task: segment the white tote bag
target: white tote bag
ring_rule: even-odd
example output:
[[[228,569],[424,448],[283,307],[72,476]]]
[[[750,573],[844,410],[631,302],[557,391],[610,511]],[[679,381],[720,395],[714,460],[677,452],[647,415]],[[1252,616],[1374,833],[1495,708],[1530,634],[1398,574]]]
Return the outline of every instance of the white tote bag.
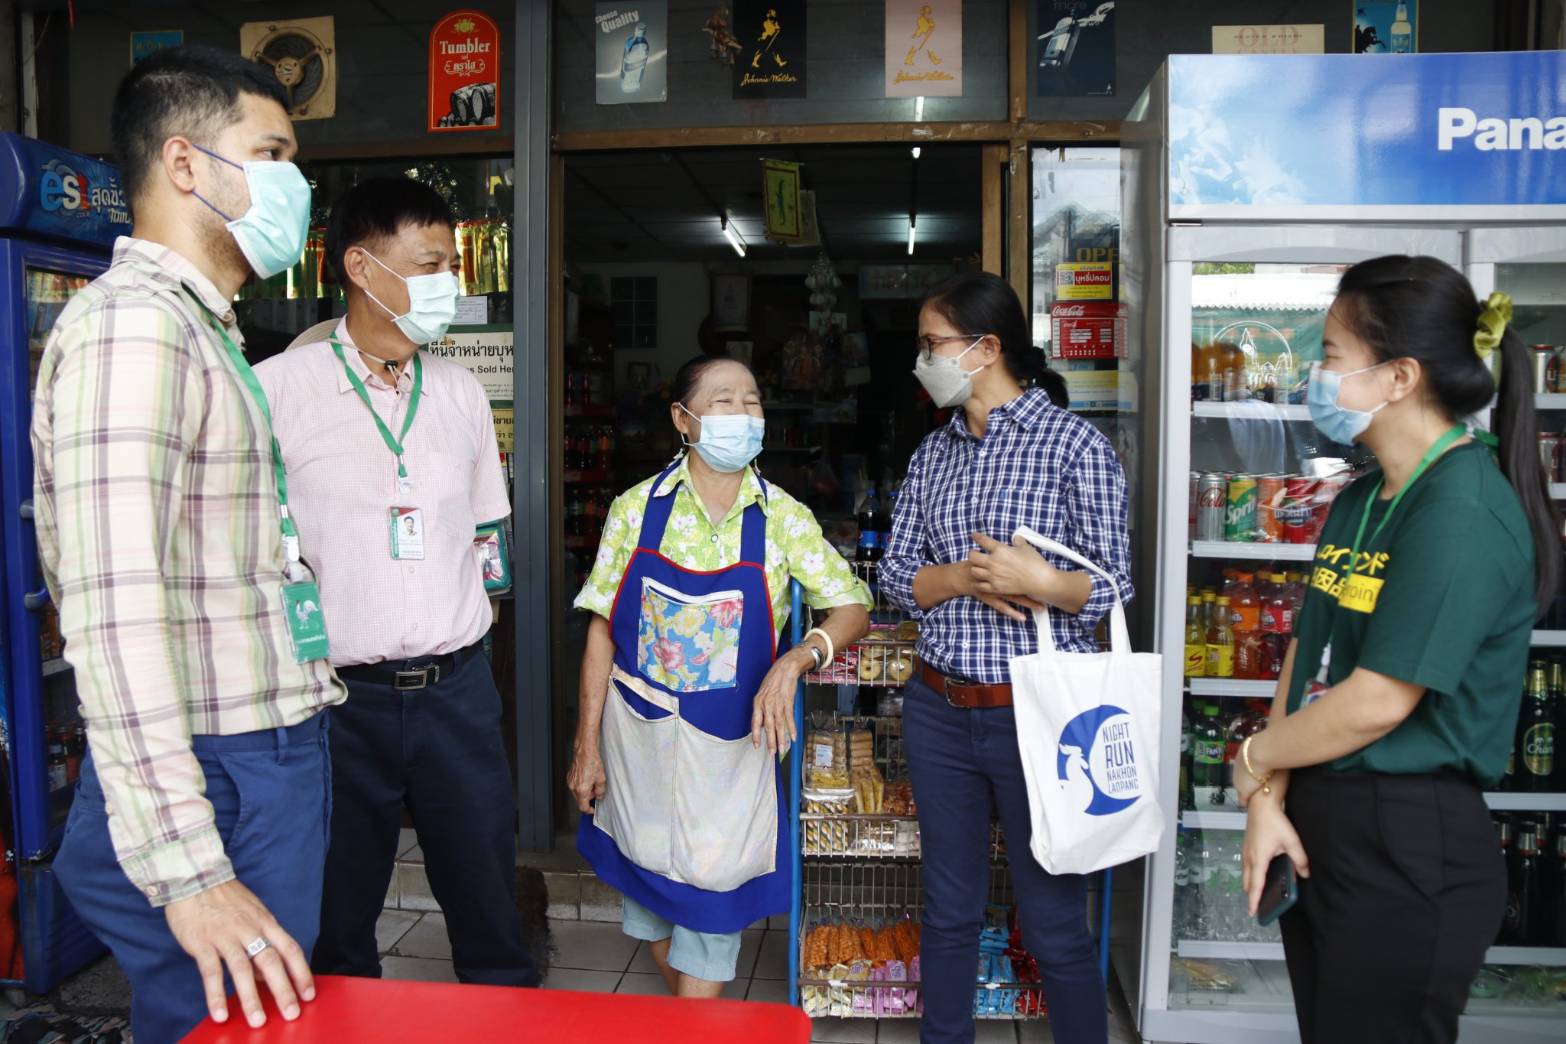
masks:
[[[1161,692],[1161,654],[1131,652],[1126,620],[1116,584],[1103,570],[1074,551],[1023,526],[1015,532],[1040,549],[1075,562],[1111,585],[1117,596],[1110,617],[1111,651],[1094,653],[1062,652],[1055,647],[1048,611],[1034,613],[1040,652],[1010,660],[1019,748],[1028,792],[1032,830],[1031,852],[1050,873],[1087,873],[1111,867],[1157,850],[1165,821],[1156,790]]]

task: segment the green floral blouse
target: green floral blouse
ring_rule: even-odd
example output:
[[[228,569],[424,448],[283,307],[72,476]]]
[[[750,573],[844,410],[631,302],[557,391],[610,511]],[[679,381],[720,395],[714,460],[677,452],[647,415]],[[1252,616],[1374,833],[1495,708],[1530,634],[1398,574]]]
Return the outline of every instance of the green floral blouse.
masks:
[[[806,604],[816,610],[856,604],[872,608],[869,590],[824,536],[816,519],[804,505],[773,483],[767,483],[768,496],[764,501],[755,471],[748,468],[736,501],[720,524],[714,526],[691,489],[687,461],[683,461],[655,493],[655,475],[615,499],[607,518],[594,567],[573,606],[609,618],[615,597],[638,540],[649,495],[677,497],[659,551],[678,565],[692,570],[713,571],[739,562],[743,512],[752,502],[760,500],[766,514],[767,574],[775,627],[780,633],[790,611],[790,579],[801,582]]]

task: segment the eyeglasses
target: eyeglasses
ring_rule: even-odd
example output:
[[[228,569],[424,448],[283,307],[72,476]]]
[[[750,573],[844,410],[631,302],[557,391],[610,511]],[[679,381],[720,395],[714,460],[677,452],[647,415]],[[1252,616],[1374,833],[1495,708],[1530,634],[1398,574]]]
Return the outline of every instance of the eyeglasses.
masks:
[[[954,341],[966,341],[973,342],[985,336],[976,334],[957,334],[959,335],[936,336],[923,335],[916,338],[916,342],[920,356],[925,362],[929,362],[933,356],[935,346],[944,343]]]

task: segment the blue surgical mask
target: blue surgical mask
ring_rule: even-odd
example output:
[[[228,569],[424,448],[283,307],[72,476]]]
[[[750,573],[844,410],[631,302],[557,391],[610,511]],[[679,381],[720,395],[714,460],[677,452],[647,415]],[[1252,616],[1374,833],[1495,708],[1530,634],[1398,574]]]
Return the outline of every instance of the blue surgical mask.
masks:
[[[425,345],[443,336],[455,318],[459,288],[455,275],[449,271],[405,277],[396,272],[365,249],[365,254],[378,265],[407,284],[409,298],[409,310],[401,316],[397,314],[366,288],[364,293],[391,316],[394,324],[415,345]]]
[[[239,218],[231,218],[198,193],[196,197],[227,221],[227,227],[256,275],[264,279],[286,270],[300,259],[306,243],[312,198],[309,183],[293,163],[274,161],[254,161],[238,164],[200,146],[195,146],[202,152],[244,172],[250,199],[249,209]]]
[[[681,408],[701,422],[700,441],[692,445],[703,458],[715,470],[726,474],[740,471],[752,462],[762,450],[765,428],[764,419],[743,414],[697,416],[681,403]]]
[[[1349,409],[1339,403],[1340,386],[1344,379],[1379,368],[1383,363],[1344,373],[1323,369],[1319,363],[1313,367],[1307,391],[1307,402],[1312,421],[1320,432],[1335,443],[1350,445],[1369,427],[1374,415],[1386,406],[1386,401],[1368,411]]]

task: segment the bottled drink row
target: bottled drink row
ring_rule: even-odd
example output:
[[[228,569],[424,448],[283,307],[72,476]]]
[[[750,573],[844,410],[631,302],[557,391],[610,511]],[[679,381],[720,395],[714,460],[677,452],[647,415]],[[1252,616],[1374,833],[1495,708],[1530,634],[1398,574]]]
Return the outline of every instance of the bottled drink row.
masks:
[[[1192,940],[1236,942],[1282,942],[1278,925],[1261,926],[1249,913],[1243,886],[1243,832],[1181,828],[1178,832],[1174,874],[1173,940]]]
[[[1306,589],[1305,575],[1266,567],[1253,571],[1236,567],[1224,570],[1222,587],[1187,588],[1184,676],[1191,678],[1269,680],[1278,678]]]
[[[563,471],[590,472],[612,467],[616,442],[615,429],[609,424],[588,424],[568,422],[565,426],[563,448]]]
[[[856,562],[871,563],[879,561],[884,555],[892,526],[892,517],[900,487],[896,485],[887,484],[887,499],[884,505],[878,493],[878,486],[872,482],[867,488],[866,496],[859,508],[856,519],[859,529],[859,539],[854,558]]]
[[[1245,739],[1266,727],[1270,706],[1266,700],[1247,700],[1239,703],[1237,708],[1226,709],[1217,701],[1188,700],[1182,712],[1181,757],[1179,778],[1180,804],[1181,809],[1204,811],[1238,810],[1238,800],[1232,784],[1232,767]]]
[[[1305,402],[1306,383],[1301,364],[1288,352],[1272,358],[1260,355],[1248,338],[1240,344],[1217,342],[1207,345],[1193,345],[1193,399],[1197,401],[1230,402],[1254,400],[1282,404],[1296,404]]]
[[[612,487],[571,485],[566,488],[564,510],[564,535],[597,537],[601,532],[617,492]]]
[[[1189,540],[1305,544],[1315,544],[1335,496],[1353,477],[1346,471],[1328,478],[1314,478],[1303,475],[1191,472],[1189,478],[1188,536]]]
[[[1560,816],[1538,813],[1521,813],[1516,815],[1500,814],[1493,817],[1507,868],[1507,903],[1497,945],[1566,947],[1566,822]]]
[[[1556,737],[1566,730],[1566,665],[1559,661],[1532,660],[1530,664],[1506,776],[1501,785],[1502,790],[1526,792],[1566,792],[1566,760],[1557,755]]]
[[[592,408],[612,406],[609,373],[599,369],[588,371],[571,371],[567,373],[564,400],[564,410],[568,415]]]

